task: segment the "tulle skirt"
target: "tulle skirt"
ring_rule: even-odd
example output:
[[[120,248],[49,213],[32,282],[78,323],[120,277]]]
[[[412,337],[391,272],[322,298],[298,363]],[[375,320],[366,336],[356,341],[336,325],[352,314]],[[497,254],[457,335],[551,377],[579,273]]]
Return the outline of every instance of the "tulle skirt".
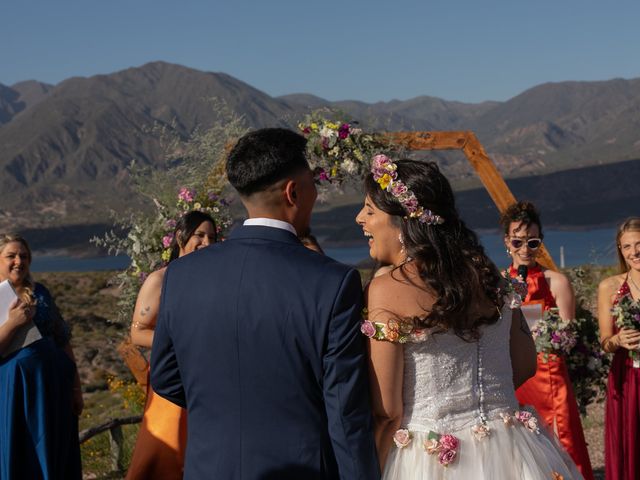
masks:
[[[466,480],[470,479],[505,480],[567,480],[583,478],[568,455],[561,448],[555,438],[549,435],[541,425],[537,434],[518,421],[507,426],[501,417],[487,422],[489,436],[480,439],[476,438],[469,427],[452,433],[459,441],[454,460],[445,467],[441,462],[439,453],[428,454],[425,447],[430,432],[411,431],[412,441],[404,448],[393,447],[387,460],[383,475],[383,480],[448,480],[455,479]]]

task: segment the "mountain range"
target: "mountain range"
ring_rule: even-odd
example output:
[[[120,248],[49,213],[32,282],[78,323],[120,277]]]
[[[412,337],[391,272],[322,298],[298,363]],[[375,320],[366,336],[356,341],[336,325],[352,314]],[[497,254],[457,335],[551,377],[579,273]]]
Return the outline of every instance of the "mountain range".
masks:
[[[554,172],[595,172],[594,167],[640,159],[640,79],[540,84],[504,102],[465,103],[424,96],[402,101],[367,103],[356,101],[330,101],[308,94],[294,94],[276,98],[224,73],[204,72],[165,62],[154,62],[110,74],[70,78],[54,86],[31,80],[8,86],[0,85],[0,186],[3,200],[0,206],[0,229],[34,229],[107,223],[109,210],[123,211],[131,202],[126,166],[133,160],[154,168],[165,167],[158,139],[149,131],[151,126],[174,123],[185,137],[197,127],[206,128],[216,119],[216,113],[206,98],[219,97],[234,111],[244,116],[249,127],[280,126],[292,127],[314,108],[329,107],[343,111],[370,131],[426,130],[473,130],[504,176],[509,178],[550,175]],[[479,186],[471,169],[460,152],[432,155],[459,188]],[[572,184],[562,184],[562,188],[571,196]],[[605,218],[594,218],[592,223],[607,223]]]

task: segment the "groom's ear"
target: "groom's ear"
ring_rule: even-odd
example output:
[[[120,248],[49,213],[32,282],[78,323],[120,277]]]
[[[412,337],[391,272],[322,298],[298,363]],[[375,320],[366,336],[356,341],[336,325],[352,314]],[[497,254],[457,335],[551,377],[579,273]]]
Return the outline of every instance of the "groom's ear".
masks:
[[[284,194],[287,202],[291,207],[297,203],[297,183],[293,180],[288,180],[284,187]]]

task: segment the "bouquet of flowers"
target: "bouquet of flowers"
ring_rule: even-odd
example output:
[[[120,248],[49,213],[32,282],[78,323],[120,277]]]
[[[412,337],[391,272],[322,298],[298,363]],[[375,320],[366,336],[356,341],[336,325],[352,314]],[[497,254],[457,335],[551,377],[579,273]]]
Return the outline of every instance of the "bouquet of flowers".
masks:
[[[624,295],[612,309],[612,315],[615,319],[616,326],[619,328],[627,328],[636,330],[640,330],[640,302],[634,301],[630,295]],[[633,368],[640,368],[640,352],[636,350],[629,350],[629,355],[633,360]]]
[[[321,111],[316,111],[306,117],[305,121],[300,123],[298,127],[301,132],[307,139],[307,148],[310,165],[315,174],[318,183],[321,189],[321,195],[325,196],[324,192],[329,189],[339,189],[344,183],[358,184],[364,175],[369,173],[371,159],[374,155],[391,151],[395,148],[380,135],[367,133],[344,119],[336,119],[332,120],[321,117]]]
[[[572,322],[560,318],[557,308],[553,308],[544,312],[542,319],[535,324],[531,331],[536,347],[537,353],[543,353],[546,361],[549,354],[565,355],[570,353],[577,341],[575,331]]]
[[[544,358],[548,361],[548,354],[554,354],[564,356],[569,376],[580,412],[585,415],[587,406],[594,401],[602,397],[606,389],[606,380],[609,367],[609,360],[602,350],[599,341],[597,322],[589,311],[584,311],[579,307],[580,316],[573,320],[564,320],[560,318],[557,308],[545,311],[543,317],[532,329],[532,333],[536,346],[537,351],[544,354]]]
[[[603,398],[606,391],[606,380],[609,369],[609,357],[602,351],[599,339],[599,333],[597,322],[591,313],[584,315],[579,315],[572,323],[575,332],[576,344],[566,358],[566,364],[580,412],[585,415],[587,406],[594,401]]]

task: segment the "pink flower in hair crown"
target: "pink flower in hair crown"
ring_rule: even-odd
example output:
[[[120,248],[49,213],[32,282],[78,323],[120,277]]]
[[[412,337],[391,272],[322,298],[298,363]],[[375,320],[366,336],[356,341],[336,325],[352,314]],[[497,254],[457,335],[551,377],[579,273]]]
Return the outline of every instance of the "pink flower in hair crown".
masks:
[[[397,166],[390,158],[382,154],[373,157],[371,165],[371,170],[374,180],[380,185],[381,189],[385,190],[393,195],[403,207],[408,214],[406,218],[416,218],[422,223],[429,225],[436,225],[444,223],[444,219],[431,211],[419,205],[417,198],[413,192],[399,179],[396,171]]]

